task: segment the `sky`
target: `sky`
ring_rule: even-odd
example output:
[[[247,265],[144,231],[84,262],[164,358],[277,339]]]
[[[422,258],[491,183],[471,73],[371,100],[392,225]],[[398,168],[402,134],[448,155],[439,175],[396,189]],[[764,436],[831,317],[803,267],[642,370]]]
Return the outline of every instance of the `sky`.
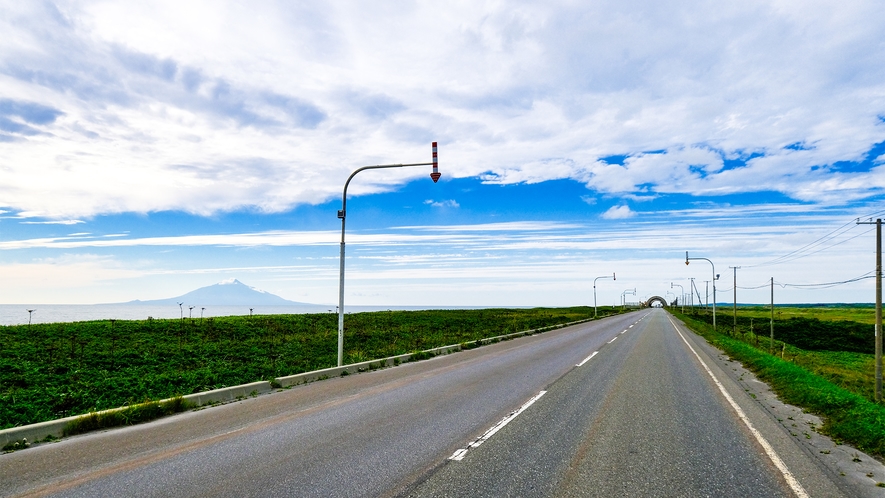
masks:
[[[89,304],[168,298],[232,278],[296,302],[337,303],[343,184],[361,166],[431,162],[431,142],[438,142],[440,182],[431,182],[429,165],[362,171],[348,184],[345,304],[425,306],[545,306],[606,305],[691,294],[704,301],[716,273],[717,302],[753,303],[769,302],[784,303],[874,302],[875,226],[856,223],[885,215],[885,3],[878,1],[510,1],[430,2],[0,1],[0,304]]]

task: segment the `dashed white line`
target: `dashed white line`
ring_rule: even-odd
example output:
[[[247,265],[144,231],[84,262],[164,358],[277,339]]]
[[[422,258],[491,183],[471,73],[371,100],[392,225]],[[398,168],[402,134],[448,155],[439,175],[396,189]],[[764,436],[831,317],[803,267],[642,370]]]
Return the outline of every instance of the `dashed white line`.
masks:
[[[769,458],[782,474],[789,485],[796,495],[801,498],[808,498],[809,496],[802,486],[789,470],[786,465],[776,453],[773,448],[756,428],[752,424],[744,412],[731,396],[691,345],[681,333],[668,315],[668,319],[676,331],[710,376],[722,394],[748,428],[755,438],[763,448]]]
[[[594,352],[582,361],[580,363],[576,364],[577,367],[581,367],[596,355],[598,354],[598,351],[594,351]]]
[[[619,336],[615,336],[615,337],[611,339],[608,343],[609,344],[613,343],[617,338]]]
[[[462,460],[468,451],[479,446],[490,438],[496,433],[513,420],[536,401],[542,397],[548,391],[540,391],[539,393],[524,404],[517,410],[508,415],[488,430],[481,436],[466,446],[454,452],[449,458],[449,460],[459,461]]]

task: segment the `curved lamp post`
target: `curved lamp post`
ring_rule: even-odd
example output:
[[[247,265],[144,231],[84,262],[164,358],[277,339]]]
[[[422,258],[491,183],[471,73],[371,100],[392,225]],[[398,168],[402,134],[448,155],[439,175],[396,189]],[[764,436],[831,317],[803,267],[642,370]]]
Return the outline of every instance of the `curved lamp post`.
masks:
[[[635,288],[633,289],[627,289],[622,292],[622,308],[626,308],[626,301],[625,296],[628,294],[632,294],[630,295],[636,296],[636,290]]]
[[[675,286],[679,286],[681,290],[681,294],[680,301],[683,314],[684,312],[684,299],[685,295],[683,286],[679,284],[676,284],[671,282],[671,289]]]
[[[604,279],[611,278],[616,281],[616,277],[614,272],[611,277],[605,276],[600,276],[595,278],[594,281],[593,287],[594,295],[594,318],[598,317],[597,316],[597,309],[596,286],[596,281],[600,279]]]
[[[368,166],[359,168],[351,173],[344,186],[342,198],[342,209],[338,211],[338,217],[341,221],[340,262],[339,285],[338,326],[338,346],[337,365],[342,367],[343,357],[344,308],[344,285],[345,263],[345,223],[346,209],[347,189],[353,177],[362,171],[372,169],[398,168],[407,167],[432,165],[433,169],[430,175],[434,183],[438,181],[441,175],[438,171],[437,142],[432,142],[432,162],[424,163],[400,164],[395,164]]]
[[[687,250],[686,253],[686,259],[685,264],[688,265],[690,260],[704,260],[710,263],[712,268],[713,280],[713,327],[716,331],[716,287],[715,282],[718,278],[718,276],[715,272],[715,267],[712,261],[706,258],[702,258],[698,257],[694,258],[689,258]]]

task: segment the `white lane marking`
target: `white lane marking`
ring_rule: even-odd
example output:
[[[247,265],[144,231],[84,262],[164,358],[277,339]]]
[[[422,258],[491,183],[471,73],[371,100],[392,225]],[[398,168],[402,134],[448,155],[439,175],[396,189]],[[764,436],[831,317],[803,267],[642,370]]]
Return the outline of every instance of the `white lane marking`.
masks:
[[[454,452],[449,458],[449,460],[459,461],[463,459],[467,452],[471,449],[478,447],[490,438],[496,433],[513,420],[536,401],[546,394],[547,391],[540,391],[539,393],[524,404],[517,410],[508,415],[488,430],[481,436],[466,446]]]
[[[632,324],[627,328],[632,328],[635,324],[636,323]]]
[[[598,354],[598,351],[594,351],[594,352],[578,364],[576,364],[577,367],[581,367],[596,355]]]
[[[609,344],[613,343],[617,338],[619,336],[615,336],[615,337],[611,339],[608,343]]]
[[[796,495],[801,498],[808,498],[809,496],[802,486],[789,470],[786,465],[776,453],[773,448],[756,428],[752,424],[744,412],[734,400],[715,376],[711,370],[681,333],[668,315],[671,324],[679,335],[699,361],[717,386],[722,394],[751,432],[759,443],[763,448],[769,458],[782,474]]]

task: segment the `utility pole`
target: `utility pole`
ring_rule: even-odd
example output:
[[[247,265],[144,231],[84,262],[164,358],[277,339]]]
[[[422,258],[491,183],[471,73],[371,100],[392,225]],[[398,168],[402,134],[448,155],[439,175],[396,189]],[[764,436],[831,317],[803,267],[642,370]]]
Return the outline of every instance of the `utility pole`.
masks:
[[[882,401],[882,243],[881,218],[875,221],[861,222],[858,219],[857,224],[876,224],[876,318],[875,333],[875,399],[878,403]]]
[[[736,279],[736,270],[742,267],[738,266],[734,266],[736,267],[731,267],[734,271],[733,284],[734,282],[733,305],[733,336],[736,336],[736,300],[737,302],[736,295],[737,286]]]
[[[696,291],[694,280],[695,280],[694,277],[690,277],[690,289],[689,293],[690,301],[690,308],[693,313],[694,309],[694,305],[693,300],[694,296],[693,292]]]
[[[705,286],[704,307],[704,311],[705,315],[707,313],[707,309],[709,306],[709,285],[710,281],[705,281]]]
[[[771,307],[770,330],[770,343],[769,354],[773,353],[774,329],[774,286],[773,277],[771,277]]]

